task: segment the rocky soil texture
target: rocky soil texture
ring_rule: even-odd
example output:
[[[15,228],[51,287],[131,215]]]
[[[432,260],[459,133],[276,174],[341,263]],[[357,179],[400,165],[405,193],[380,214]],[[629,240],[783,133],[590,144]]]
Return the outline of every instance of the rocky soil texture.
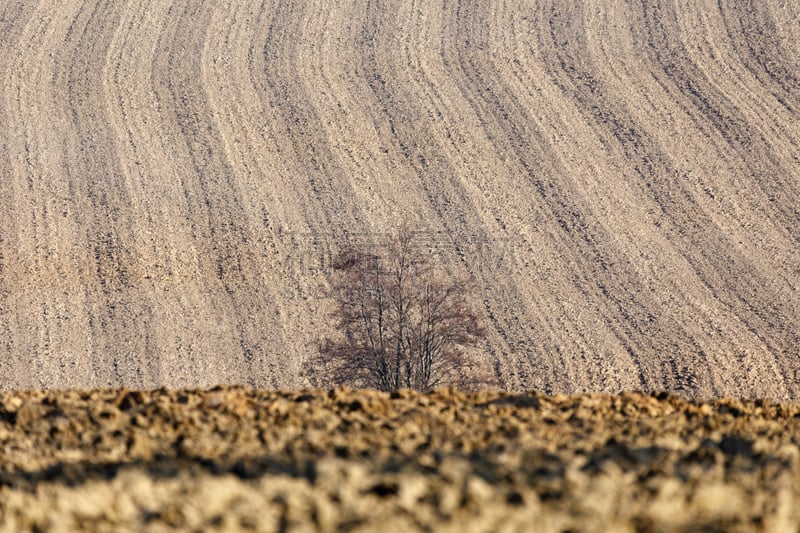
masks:
[[[0,531],[148,530],[359,531],[798,531],[800,516],[800,406],[761,401],[690,402],[674,396],[641,394],[557,396],[487,392],[464,394],[449,389],[428,394],[405,392],[393,394],[349,390],[282,392],[222,387],[210,390],[18,392],[0,393]]]

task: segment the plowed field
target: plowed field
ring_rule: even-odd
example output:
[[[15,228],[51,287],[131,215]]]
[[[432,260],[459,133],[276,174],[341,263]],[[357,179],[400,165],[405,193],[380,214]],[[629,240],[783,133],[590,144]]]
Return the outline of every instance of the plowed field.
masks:
[[[304,386],[302,364],[332,326],[324,296],[332,251],[352,235],[379,235],[403,219],[418,224],[421,240],[439,249],[447,271],[476,274],[479,290],[473,297],[490,331],[481,353],[505,389],[552,392],[667,390],[690,396],[798,398],[800,356],[800,2],[777,0],[673,1],[633,0],[309,0],[305,1],[9,0],[0,3],[0,388],[205,386],[220,383],[245,383],[264,388]]]

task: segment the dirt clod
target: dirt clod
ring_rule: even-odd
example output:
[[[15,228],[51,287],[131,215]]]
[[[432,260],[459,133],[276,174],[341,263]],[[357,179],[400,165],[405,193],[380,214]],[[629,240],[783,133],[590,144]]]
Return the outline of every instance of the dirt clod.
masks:
[[[57,392],[0,392],[0,405],[17,407],[16,415],[0,417],[0,530],[150,529],[353,530],[525,530],[535,524],[538,531],[677,530],[783,530],[800,521],[800,405],[745,401],[692,402],[671,396],[642,394],[558,396],[440,391],[425,395],[405,391],[396,395],[351,390],[279,392],[224,387],[209,391],[192,390]]]

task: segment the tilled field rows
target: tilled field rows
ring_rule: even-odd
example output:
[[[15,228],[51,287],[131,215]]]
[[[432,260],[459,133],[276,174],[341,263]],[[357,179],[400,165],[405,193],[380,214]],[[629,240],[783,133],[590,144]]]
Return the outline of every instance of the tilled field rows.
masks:
[[[415,1],[199,2],[73,0],[59,3],[11,1],[0,7],[0,362],[2,387],[189,386],[235,381],[266,387],[303,385],[302,362],[331,324],[322,294],[331,253],[346,235],[386,231],[399,219],[416,220],[431,243],[443,249],[447,269],[475,272],[482,292],[474,296],[490,327],[484,355],[505,388],[555,391],[665,389],[696,395],[796,397],[800,320],[800,8],[793,2],[541,1]]]

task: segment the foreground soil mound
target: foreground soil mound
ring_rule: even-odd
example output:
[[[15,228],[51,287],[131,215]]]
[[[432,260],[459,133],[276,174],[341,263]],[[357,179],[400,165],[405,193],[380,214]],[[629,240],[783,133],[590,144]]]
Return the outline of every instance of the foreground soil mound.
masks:
[[[800,405],[720,400],[708,403],[687,401],[671,395],[583,395],[571,397],[487,392],[464,394],[449,389],[428,394],[333,391],[268,392],[242,388],[218,388],[207,391],[149,391],[118,390],[0,393],[0,531],[104,529],[275,530],[600,531],[742,530],[795,531],[800,520]]]

